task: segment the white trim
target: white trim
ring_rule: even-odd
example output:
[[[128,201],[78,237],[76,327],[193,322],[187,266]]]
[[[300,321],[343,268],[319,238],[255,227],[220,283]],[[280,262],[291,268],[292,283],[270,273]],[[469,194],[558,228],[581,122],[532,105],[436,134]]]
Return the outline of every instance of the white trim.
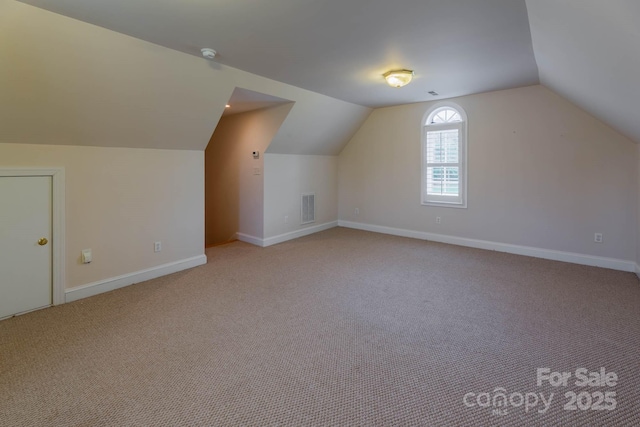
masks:
[[[61,167],[35,168],[12,168],[0,167],[0,176],[52,176],[52,182],[52,278],[52,299],[53,305],[63,304],[65,300],[66,275],[65,266],[65,169]]]
[[[298,238],[319,232],[334,228],[338,226],[338,221],[334,221],[326,223],[300,229],[295,231],[290,232],[267,238],[263,240],[263,246],[266,247],[280,243]]]
[[[596,256],[517,245],[481,240],[410,230],[339,220],[339,226],[344,227],[393,235],[469,247],[496,251],[539,258],[605,268],[629,272],[635,272],[640,276],[640,267],[634,261],[630,261]]]
[[[52,174],[53,180],[53,217],[52,221],[54,241],[53,242],[53,253],[52,257],[53,265],[53,304],[57,305],[65,303],[65,289],[66,285],[65,260],[66,256],[65,241],[66,237],[65,208],[65,171],[62,167]]]
[[[421,205],[425,206],[429,206],[467,209],[468,181],[468,128],[469,126],[467,113],[459,104],[449,101],[442,101],[434,104],[430,107],[422,117],[421,128],[420,150],[421,154],[421,174],[420,197]],[[459,137],[462,141],[459,142],[460,146],[459,173],[463,178],[460,182],[460,202],[450,202],[435,200],[427,200],[425,187],[426,181],[426,175],[425,148],[428,129],[432,129],[436,130],[446,128],[451,125],[456,125],[460,130]],[[444,107],[448,107],[456,110],[460,115],[463,121],[457,122],[429,125],[427,122],[429,118],[435,111]]]
[[[237,234],[236,232],[237,238],[238,240],[244,242],[262,247],[264,246],[264,242],[263,239],[253,236],[238,232]]]
[[[67,303],[124,287],[153,279],[187,269],[202,265],[208,262],[205,254],[198,256],[169,263],[127,274],[107,279],[68,289],[65,292],[65,298]]]
[[[308,227],[274,236],[263,239],[237,232],[238,240],[262,247],[267,247],[312,234],[330,229],[338,226],[338,220],[326,223]]]
[[[440,101],[433,103],[423,116],[422,120],[421,125],[427,125],[427,121],[432,113],[439,109],[441,109],[444,107],[448,107],[457,110],[461,117],[463,122],[468,122],[468,117],[464,108],[463,108],[458,104],[454,102],[447,100],[443,100],[445,101]]]

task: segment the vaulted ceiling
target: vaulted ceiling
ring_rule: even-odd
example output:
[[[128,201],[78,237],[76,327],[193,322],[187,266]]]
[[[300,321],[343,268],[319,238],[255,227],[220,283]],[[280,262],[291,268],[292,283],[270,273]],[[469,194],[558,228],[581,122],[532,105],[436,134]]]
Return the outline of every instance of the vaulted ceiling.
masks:
[[[199,56],[202,47],[214,48],[218,53],[217,62],[252,73],[353,103],[370,107],[402,104],[536,84],[539,83],[524,0],[359,0],[337,1],[299,0],[219,0],[197,1],[152,0],[23,0],[29,4],[187,53]],[[415,70],[415,79],[410,88],[398,89],[385,86],[382,74],[389,69],[406,68]],[[440,95],[434,98],[428,91],[435,91]]]
[[[29,4],[198,57],[203,46],[218,50],[217,63],[362,106],[375,107],[431,100],[542,83],[639,143],[640,125],[635,108],[640,91],[636,76],[640,75],[640,4],[635,0],[611,0],[604,2],[593,0],[416,0],[353,0],[342,2],[307,0],[215,0],[187,2],[171,0],[22,0]],[[383,83],[382,74],[393,67],[415,69],[415,81],[403,89],[390,88]],[[435,91],[440,95],[432,96],[428,91]]]
[[[527,0],[534,49],[542,83],[636,142],[640,142],[640,116],[638,108],[640,100],[640,2],[636,0]]]

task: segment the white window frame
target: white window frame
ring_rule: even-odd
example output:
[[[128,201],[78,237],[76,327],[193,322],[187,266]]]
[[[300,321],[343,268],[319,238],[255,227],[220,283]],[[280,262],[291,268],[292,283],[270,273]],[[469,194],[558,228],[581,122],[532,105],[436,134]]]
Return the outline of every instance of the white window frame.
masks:
[[[432,206],[458,208],[467,208],[467,187],[468,189],[467,158],[468,122],[466,113],[463,108],[452,102],[444,102],[433,105],[422,117],[421,152],[421,204],[427,206]],[[458,137],[459,151],[459,196],[452,200],[451,196],[432,195],[428,195],[426,185],[427,172],[426,153],[427,135],[429,131],[434,131],[447,130],[450,129],[458,129],[459,133]],[[463,121],[438,124],[428,124],[428,121],[435,112],[444,108],[448,108],[456,110]]]

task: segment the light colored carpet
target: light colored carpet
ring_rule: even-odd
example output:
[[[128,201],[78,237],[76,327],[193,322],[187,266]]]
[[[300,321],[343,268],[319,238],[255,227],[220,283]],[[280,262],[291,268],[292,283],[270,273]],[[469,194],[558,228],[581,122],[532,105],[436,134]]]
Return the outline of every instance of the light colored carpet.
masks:
[[[207,250],[208,265],[72,303],[0,322],[0,426],[238,426],[388,426],[489,425],[640,426],[640,284],[633,274],[338,228],[264,249],[237,242]],[[524,406],[507,406],[507,415],[493,415],[491,407],[466,407],[462,400],[466,393],[476,393],[467,402],[477,403],[478,392],[492,392],[500,386],[519,404],[517,393],[555,393],[550,409],[541,415],[542,403],[526,412]],[[566,387],[536,386],[536,368],[573,372],[582,367],[595,371],[603,367],[620,377],[615,387],[577,388],[573,375]],[[616,410],[563,410],[568,392],[616,392]]]

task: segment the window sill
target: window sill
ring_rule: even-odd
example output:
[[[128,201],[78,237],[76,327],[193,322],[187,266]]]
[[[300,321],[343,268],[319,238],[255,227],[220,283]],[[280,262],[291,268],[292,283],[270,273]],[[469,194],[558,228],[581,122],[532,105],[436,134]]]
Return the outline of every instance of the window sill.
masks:
[[[426,202],[422,201],[420,205],[425,206],[442,207],[451,208],[466,209],[467,207],[466,202],[464,203],[458,203],[436,202]]]

